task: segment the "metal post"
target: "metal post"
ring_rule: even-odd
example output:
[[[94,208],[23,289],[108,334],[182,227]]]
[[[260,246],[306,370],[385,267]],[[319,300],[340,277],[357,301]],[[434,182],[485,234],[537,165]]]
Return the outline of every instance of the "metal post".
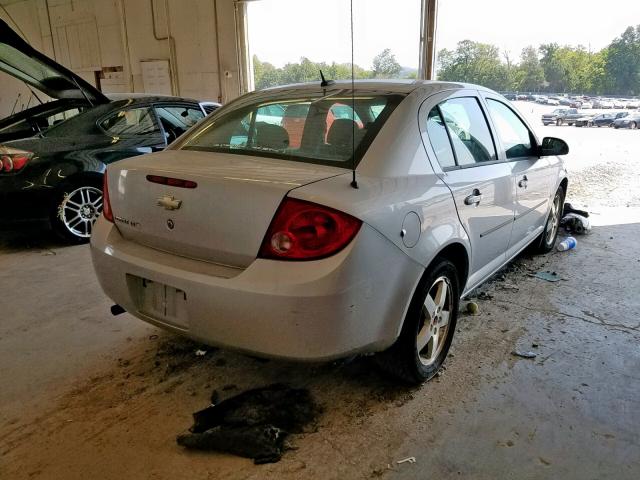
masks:
[[[437,9],[437,0],[422,0],[421,11],[420,48],[420,55],[419,70],[418,74],[420,79],[424,79],[431,80],[435,79],[436,45]]]

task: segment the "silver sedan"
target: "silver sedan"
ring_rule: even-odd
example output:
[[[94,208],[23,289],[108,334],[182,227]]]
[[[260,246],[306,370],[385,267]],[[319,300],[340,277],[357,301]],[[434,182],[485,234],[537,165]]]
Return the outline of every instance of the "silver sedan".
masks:
[[[554,248],[568,180],[560,156],[569,152],[565,142],[552,138],[538,139],[524,119],[503,96],[481,87],[458,83],[362,81],[352,91],[351,82],[296,85],[250,93],[225,106],[186,133],[166,151],[110,164],[104,183],[104,214],[96,223],[91,243],[95,271],[106,294],[131,314],[160,327],[209,343],[260,355],[310,361],[332,359],[360,353],[376,353],[379,365],[406,382],[419,383],[432,377],[443,364],[455,331],[459,301],[529,245],[543,253]]]

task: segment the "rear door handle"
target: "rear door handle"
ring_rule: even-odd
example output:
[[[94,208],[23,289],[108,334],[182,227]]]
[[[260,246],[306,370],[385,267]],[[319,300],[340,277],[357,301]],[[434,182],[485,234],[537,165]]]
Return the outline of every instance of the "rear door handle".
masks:
[[[526,175],[518,182],[518,186],[521,188],[525,188],[526,189],[528,185],[528,179]]]
[[[472,205],[477,206],[480,202],[482,199],[482,195],[478,189],[474,189],[472,194],[466,197],[464,201],[465,205]]]

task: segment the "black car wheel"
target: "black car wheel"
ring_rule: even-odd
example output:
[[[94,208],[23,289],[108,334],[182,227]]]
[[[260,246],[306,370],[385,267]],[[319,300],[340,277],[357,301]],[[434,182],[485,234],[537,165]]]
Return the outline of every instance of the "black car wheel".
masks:
[[[637,123],[635,122],[631,122],[629,126],[630,129],[636,129],[637,127]]]
[[[563,120],[561,119],[557,119],[556,121],[556,125],[559,126],[561,126],[563,124]]]
[[[93,225],[102,212],[102,186],[93,181],[88,180],[83,182],[77,182],[64,187],[58,194],[55,211],[51,215],[51,222],[53,230],[65,241],[78,244],[88,242],[91,236]]]
[[[392,347],[374,357],[377,363],[383,371],[406,383],[416,385],[431,379],[440,369],[448,353],[455,332],[460,295],[457,269],[453,263],[444,258],[436,258],[425,274],[417,288],[410,305],[399,337]]]

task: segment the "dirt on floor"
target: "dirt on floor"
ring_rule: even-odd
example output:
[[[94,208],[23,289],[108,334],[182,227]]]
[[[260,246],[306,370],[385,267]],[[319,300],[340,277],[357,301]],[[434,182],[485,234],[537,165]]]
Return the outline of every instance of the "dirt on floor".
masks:
[[[484,479],[595,478],[637,479],[640,475],[640,316],[640,274],[640,210],[619,199],[613,206],[603,192],[631,188],[636,199],[640,188],[616,174],[616,161],[586,170],[577,166],[570,190],[575,205],[589,204],[595,226],[590,236],[579,237],[577,250],[537,257],[523,255],[474,293],[479,314],[461,313],[450,355],[438,377],[418,388],[400,387],[380,374],[368,356],[315,365],[261,360],[191,342],[145,325],[127,314],[113,318],[93,276],[86,247],[62,247],[41,232],[17,227],[4,232],[0,256],[0,285],[5,293],[0,331],[0,479],[266,479],[424,478],[428,477]],[[289,449],[279,463],[256,466],[251,460],[224,454],[186,451],[174,440],[192,424],[191,413],[208,405],[213,389],[225,396],[277,382],[308,388],[324,413],[307,433],[289,436]],[[532,275],[542,270],[557,272],[563,280],[551,284]],[[535,359],[513,356],[512,351],[534,352]],[[603,191],[601,201],[589,195]]]

